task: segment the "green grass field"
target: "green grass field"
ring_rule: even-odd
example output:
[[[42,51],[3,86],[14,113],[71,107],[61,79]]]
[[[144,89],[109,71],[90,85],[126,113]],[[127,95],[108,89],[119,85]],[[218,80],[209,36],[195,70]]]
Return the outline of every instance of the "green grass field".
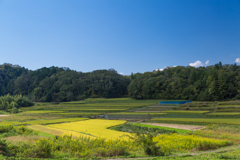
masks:
[[[220,115],[227,116],[240,115],[240,112],[217,112],[213,113],[209,113],[206,115],[222,116]]]
[[[133,123],[133,125],[142,127],[155,128],[166,130],[176,131],[178,133],[185,134],[193,132],[192,131],[181,129],[172,128],[159,126],[149,125],[145,124]]]

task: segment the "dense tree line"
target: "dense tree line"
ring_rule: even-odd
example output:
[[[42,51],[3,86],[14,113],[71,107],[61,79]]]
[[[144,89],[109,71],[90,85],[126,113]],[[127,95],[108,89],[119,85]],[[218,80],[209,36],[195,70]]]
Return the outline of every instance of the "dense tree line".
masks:
[[[161,71],[146,72],[142,74],[139,73],[131,75],[131,82],[128,87],[129,96],[136,99],[172,99],[179,100],[183,99],[188,100],[212,101],[219,100],[236,99],[240,99],[240,67],[235,64],[229,65],[224,65],[220,62],[212,66],[195,68],[190,66],[185,67],[181,66],[173,67],[168,67]]]
[[[17,113],[19,108],[22,107],[28,107],[34,105],[28,98],[21,96],[23,95],[18,95],[12,96],[8,94],[4,96],[0,96],[0,110],[4,110],[12,113]]]
[[[129,76],[123,76],[117,73],[114,69],[104,70],[98,70],[86,73],[74,71],[67,68],[52,67],[46,68],[46,67],[33,71],[17,65],[7,64],[0,65],[0,96],[8,94],[13,95],[23,95],[28,97],[34,101],[64,101],[79,100],[91,97],[101,97],[108,98],[129,96],[136,99],[169,99],[202,100],[207,101],[235,99],[240,99],[240,67],[235,64],[228,65],[224,65],[220,62],[215,65],[211,66],[197,68],[188,66],[167,67],[162,71],[157,71],[133,74]]]
[[[128,95],[127,88],[130,82],[130,77],[119,75],[114,69],[104,70],[97,70],[92,72],[84,73],[75,71],[68,68],[51,67],[47,68],[46,67],[33,71],[27,69],[23,67],[16,65],[6,64],[0,65],[0,96],[8,94],[15,95],[23,95],[28,97],[34,101],[48,101],[46,102],[55,101],[66,101],[79,100],[84,99],[90,97],[106,97],[104,98],[121,97]]]

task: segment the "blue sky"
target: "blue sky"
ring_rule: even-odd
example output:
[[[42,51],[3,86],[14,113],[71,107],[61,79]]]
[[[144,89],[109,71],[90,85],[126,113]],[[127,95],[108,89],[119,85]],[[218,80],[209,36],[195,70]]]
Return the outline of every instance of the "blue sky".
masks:
[[[240,0],[203,0],[199,1],[187,0],[20,0],[0,0],[0,64],[7,63],[17,64],[32,70],[50,66],[67,67],[74,70],[85,72],[101,69],[107,69],[112,68],[125,75],[138,72],[152,71],[156,69],[162,69],[167,66],[186,66],[190,65],[197,66],[201,65],[206,66],[205,62],[209,60],[208,65],[212,65],[220,61],[224,64],[233,64],[235,61],[240,62],[240,50]]]

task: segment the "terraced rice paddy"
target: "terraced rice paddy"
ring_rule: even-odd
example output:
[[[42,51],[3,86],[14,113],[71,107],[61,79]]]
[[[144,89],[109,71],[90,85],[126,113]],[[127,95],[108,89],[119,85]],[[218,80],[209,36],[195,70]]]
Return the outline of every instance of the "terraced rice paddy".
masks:
[[[202,150],[213,149],[221,147],[232,144],[233,143],[226,140],[218,140],[191,135],[182,135],[174,134],[170,135],[164,134],[162,135],[160,135],[154,138],[154,142],[155,140],[160,147],[161,145],[161,150],[165,153],[169,153],[175,151],[190,151],[195,149],[196,150]]]
[[[149,115],[147,114],[152,115],[164,115],[168,113],[163,113],[149,112],[120,112],[118,113],[110,113],[107,115]]]
[[[207,115],[212,115],[219,116],[224,115],[222,116],[227,116],[240,115],[240,112],[218,112],[214,113],[210,113]]]
[[[185,133],[183,134],[188,133],[190,133],[189,130],[175,128],[171,128],[167,127],[159,126],[155,124],[149,123],[151,124],[145,124],[147,123],[142,124],[141,122],[141,124],[137,123],[133,123],[133,125],[140,126],[141,127],[156,128],[166,130],[176,131],[178,133]]]
[[[61,109],[61,111],[72,111],[87,112],[112,112],[123,111],[127,109],[104,109],[100,108],[98,109],[94,108],[96,109],[92,109],[84,108],[86,109],[80,108],[63,108],[65,109]]]
[[[118,125],[126,123],[126,121],[122,120],[107,120],[95,119],[91,119],[89,120],[76,122],[66,123],[56,124],[52,125],[48,125],[49,127],[66,130],[78,132],[81,132],[93,135],[94,136],[109,139],[114,139],[121,138],[121,137],[121,136],[125,135],[128,133],[120,132],[116,131],[107,129],[107,128]],[[127,138],[126,137],[122,137],[123,138]]]
[[[77,132],[66,130],[55,128],[50,127],[41,125],[31,125],[26,127],[28,127],[28,128],[38,131],[46,133],[53,135],[71,135],[76,138],[81,137],[83,137],[96,138],[94,137],[93,136],[78,132]]]
[[[230,107],[236,108],[240,108],[240,105],[219,105],[218,107],[222,108],[225,107],[229,108]]]
[[[57,113],[53,112],[55,113],[50,113],[50,115],[61,115],[65,116],[63,115],[68,116],[88,116],[101,115],[105,113],[91,112],[69,112],[61,113],[63,112],[58,113],[60,112]]]
[[[45,111],[41,110],[40,111],[38,110],[36,111],[26,111],[22,113],[25,114],[42,114],[55,113],[61,113],[65,111],[59,111],[49,110]]]
[[[29,121],[25,122],[11,121],[4,121],[0,122],[0,124],[7,124],[22,125],[31,125],[44,124],[48,124],[63,123],[68,122],[81,121],[88,120],[88,118],[68,118],[64,119],[59,119],[45,120],[41,120]]]
[[[209,113],[209,111],[188,111],[174,110],[169,110],[167,111],[162,111],[163,113],[174,114],[202,114]]]
[[[237,117],[240,112],[215,112],[218,110],[238,110],[236,102],[226,103],[219,105],[215,102],[195,102],[181,106],[176,106],[166,105],[162,106],[157,104],[160,100],[134,100],[127,98],[104,99],[102,98],[92,98],[81,101],[59,103],[38,103],[32,107],[21,108],[22,113],[0,118],[0,124],[8,124],[25,125],[31,129],[53,135],[59,135],[60,137],[43,140],[39,139],[36,144],[40,147],[49,145],[54,152],[54,158],[59,158],[59,153],[62,154],[62,158],[77,158],[77,156],[84,158],[94,158],[95,152],[104,157],[113,157],[121,151],[121,156],[125,156],[125,152],[121,150],[130,151],[133,157],[146,155],[140,145],[133,141],[129,141],[128,137],[123,135],[132,135],[128,132],[133,128],[144,133],[158,131],[158,136],[153,139],[161,149],[161,153],[166,154],[174,152],[179,152],[205,150],[217,148],[233,144],[225,140],[229,137],[235,140],[234,144],[239,144],[239,133],[240,127],[235,127],[240,124],[240,118],[227,118],[233,116]],[[180,128],[178,123],[191,124],[201,124],[203,129],[199,131],[192,130],[188,132],[187,128]],[[116,116],[115,119],[125,119],[123,120],[89,119],[88,118],[103,117],[98,115],[103,115],[109,118]],[[61,144],[64,149],[58,150],[59,139],[62,139]],[[70,141],[70,137],[61,138],[61,135],[67,135],[75,137]],[[221,138],[221,140],[206,138],[205,137]],[[89,117],[87,118],[66,118],[68,117]],[[227,116],[224,118],[215,118],[218,116]],[[92,147],[81,149],[83,143],[85,147]],[[166,124],[160,126],[159,122]],[[124,124],[127,118],[128,124]],[[173,124],[178,127],[174,129]],[[98,141],[99,146],[94,142]],[[112,130],[114,125],[116,130]],[[117,127],[122,129],[117,131]],[[224,135],[229,132],[229,136]],[[110,144],[114,144],[114,149]],[[21,153],[25,153],[24,148]],[[171,125],[165,125],[169,122]],[[84,137],[79,139],[76,137]],[[34,148],[33,144],[30,148]],[[36,151],[39,148],[35,147]],[[28,154],[32,153],[29,150]],[[126,127],[131,124],[129,128]]]
[[[198,123],[209,123],[224,124],[240,124],[240,119],[229,119],[231,118],[225,119],[227,118],[222,119],[218,119],[202,118],[156,118],[151,120],[156,121],[161,121],[168,122],[166,121],[173,122],[183,122]]]

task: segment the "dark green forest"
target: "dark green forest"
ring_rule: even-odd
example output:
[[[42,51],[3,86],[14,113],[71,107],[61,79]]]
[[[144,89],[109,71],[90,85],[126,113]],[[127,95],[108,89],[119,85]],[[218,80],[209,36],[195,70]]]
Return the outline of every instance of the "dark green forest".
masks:
[[[131,82],[128,87],[129,96],[133,98],[140,99],[155,99],[191,100],[208,101],[223,100],[236,99],[240,99],[240,66],[237,66],[236,63],[231,65],[224,65],[220,62],[212,66],[202,67],[197,68],[188,66],[186,67],[181,66],[173,67],[168,67],[162,71],[148,72],[141,74],[139,73],[131,75]]]
[[[8,94],[13,95],[22,95],[26,96],[33,101],[38,101],[47,102],[54,101],[58,102],[63,101],[67,101],[80,100],[91,97],[93,98],[100,97],[111,98],[127,96],[128,95],[127,88],[130,82],[130,78],[119,74],[113,69],[105,70],[97,70],[92,72],[84,73],[75,71],[68,68],[51,67],[47,68],[46,67],[33,71],[27,69],[21,66],[4,63],[6,64],[0,65],[0,96]]]
[[[65,67],[61,68],[57,67],[42,68],[37,70],[32,71],[20,66],[6,63],[0,66],[0,97],[7,94],[14,95],[22,95],[27,97],[33,101],[49,102],[52,101],[58,102],[63,101],[82,100],[90,97],[95,98],[100,97],[107,98],[130,97],[136,99],[166,99],[212,101],[219,100],[240,99],[240,66],[234,64],[228,65],[224,65],[220,62],[212,66],[202,67],[197,68],[188,66],[167,67],[162,71],[156,71],[141,73],[136,73],[129,76],[124,76],[117,73],[114,69],[104,70],[97,70],[85,73],[76,71]]]

